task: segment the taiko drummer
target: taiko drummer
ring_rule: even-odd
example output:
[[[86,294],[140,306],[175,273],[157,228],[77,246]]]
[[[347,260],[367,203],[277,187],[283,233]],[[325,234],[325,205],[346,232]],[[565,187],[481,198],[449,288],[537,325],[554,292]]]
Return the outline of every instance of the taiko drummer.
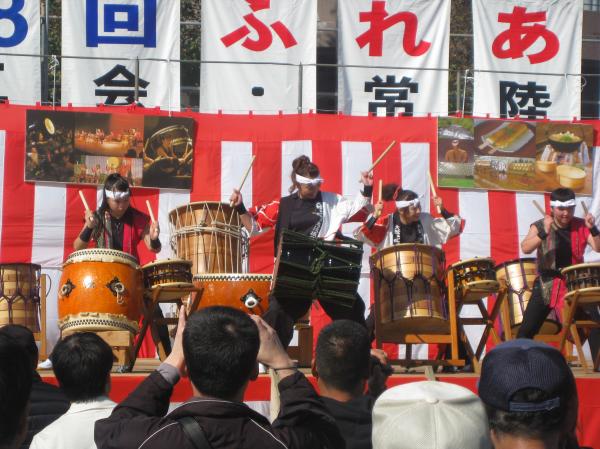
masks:
[[[119,174],[113,173],[107,177],[103,190],[103,199],[98,211],[85,210],[85,224],[80,234],[75,240],[73,245],[75,250],[86,249],[91,239],[95,242],[97,247],[119,250],[130,254],[139,259],[137,248],[139,242],[143,241],[151,252],[159,252],[161,248],[159,236],[160,231],[158,223],[151,222],[149,217],[130,205],[130,197],[131,193],[128,181]]]

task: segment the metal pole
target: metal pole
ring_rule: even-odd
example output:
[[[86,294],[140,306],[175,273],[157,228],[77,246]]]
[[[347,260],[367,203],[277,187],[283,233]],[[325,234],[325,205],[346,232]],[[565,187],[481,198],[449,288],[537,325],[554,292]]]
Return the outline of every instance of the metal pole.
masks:
[[[456,82],[455,105],[456,107],[455,112],[458,112],[459,108],[460,96],[460,72],[458,69],[456,72]]]
[[[139,57],[136,57],[135,64],[135,68],[134,73],[135,77],[134,94],[134,103],[137,104],[139,99],[139,78],[140,64]]]
[[[41,99],[42,103],[49,101],[49,82],[48,78],[49,74],[49,67],[48,69],[49,60],[47,56],[49,53],[49,0],[45,0],[43,5],[44,9],[44,14],[41,20],[42,35],[41,50],[42,55],[44,55],[41,61],[41,77],[42,75],[41,84]]]
[[[302,63],[300,63],[298,69],[299,79],[298,86],[299,84],[298,91],[298,113],[302,115],[303,109],[303,67]]]
[[[465,112],[465,103],[467,87],[467,81],[468,77],[469,69],[465,69],[464,74],[464,88],[462,98],[462,107],[461,112],[463,116]]]

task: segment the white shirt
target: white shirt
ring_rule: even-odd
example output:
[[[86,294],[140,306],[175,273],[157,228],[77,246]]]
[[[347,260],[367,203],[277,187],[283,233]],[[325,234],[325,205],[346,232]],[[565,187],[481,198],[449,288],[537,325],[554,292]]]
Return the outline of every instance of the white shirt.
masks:
[[[66,413],[35,435],[29,449],[96,449],[94,438],[94,427],[97,420],[108,417],[117,404],[103,396],[89,402],[78,402],[72,403]]]

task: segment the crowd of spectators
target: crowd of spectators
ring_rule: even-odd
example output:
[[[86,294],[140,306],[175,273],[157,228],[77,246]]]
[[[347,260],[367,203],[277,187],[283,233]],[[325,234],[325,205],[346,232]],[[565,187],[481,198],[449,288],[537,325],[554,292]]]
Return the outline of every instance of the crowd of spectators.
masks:
[[[386,389],[386,380],[391,372],[383,353],[371,350],[369,337],[363,326],[342,319],[324,327],[318,338],[312,370],[318,389],[296,368],[274,331],[260,318],[226,307],[210,307],[186,317],[182,309],[171,354],[118,405],[108,398],[113,357],[111,349],[96,333],[77,333],[62,339],[50,355],[59,388],[44,383],[36,372],[37,348],[29,329],[11,325],[0,328],[0,449],[69,449],[74,448],[127,449],[171,448],[176,449],[264,448],[383,449],[423,448],[442,449],[579,449],[576,436],[578,400],[573,374],[560,352],[549,345],[521,338],[495,346],[484,358],[477,394],[456,384],[434,381],[412,382]],[[258,377],[259,362],[277,373],[280,411],[272,422],[242,402],[249,383]],[[193,396],[169,412],[172,390],[183,375],[190,378]]]

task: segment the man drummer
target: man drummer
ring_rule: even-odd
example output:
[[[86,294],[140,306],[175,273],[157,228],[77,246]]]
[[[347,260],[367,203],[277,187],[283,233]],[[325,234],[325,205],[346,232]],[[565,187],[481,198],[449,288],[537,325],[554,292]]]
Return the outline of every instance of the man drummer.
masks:
[[[290,195],[273,202],[246,210],[241,193],[236,189],[232,194],[230,200],[240,215],[242,223],[250,235],[257,235],[271,228],[275,228],[275,254],[276,256],[283,229],[288,229],[309,236],[326,240],[333,240],[337,237],[340,226],[368,204],[372,193],[372,174],[361,172],[361,181],[364,185],[363,191],[353,200],[348,200],[337,194],[319,190],[323,180],[320,176],[320,169],[306,156],[300,156],[293,161],[291,179]],[[292,339],[294,323],[308,312],[312,302],[303,300],[280,302],[272,295],[269,301],[269,306],[262,318],[275,329],[284,346],[287,347]],[[351,308],[320,301],[322,307],[332,319],[349,319],[365,325],[364,313],[365,304],[358,295]]]
[[[574,190],[566,188],[558,188],[551,193],[551,214],[531,224],[528,234],[521,243],[521,248],[525,255],[537,251],[538,276],[535,281],[531,297],[527,306],[517,338],[533,338],[539,331],[551,309],[555,309],[560,317],[564,296],[567,292],[565,282],[561,275],[560,269],[584,262],[584,252],[587,244],[596,252],[600,252],[600,231],[595,224],[595,217],[589,213],[582,219],[574,216],[576,202]],[[600,342],[595,328],[590,335],[590,345],[593,355],[597,353]]]
[[[139,259],[137,248],[139,242],[143,241],[148,249],[153,252],[159,252],[161,248],[159,237],[160,230],[158,224],[150,221],[148,216],[130,206],[130,190],[128,181],[120,174],[114,173],[107,177],[103,190],[103,200],[97,211],[85,210],[85,224],[80,234],[75,240],[73,245],[75,250],[87,248],[90,240],[94,240],[98,248],[107,248],[122,251],[130,254]]]

